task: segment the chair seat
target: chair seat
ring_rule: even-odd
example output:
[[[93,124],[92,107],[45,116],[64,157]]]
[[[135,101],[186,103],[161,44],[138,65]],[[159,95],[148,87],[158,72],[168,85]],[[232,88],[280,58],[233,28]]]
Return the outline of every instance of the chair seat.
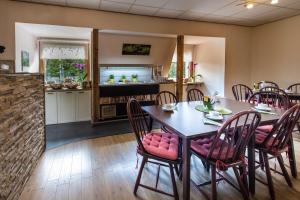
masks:
[[[191,141],[191,149],[198,154],[203,157],[207,157],[212,144],[215,139],[215,136],[209,136],[211,137],[206,137]],[[220,149],[223,141],[221,140],[218,141],[220,142],[217,142],[214,150],[211,156],[211,158],[215,161],[219,160],[225,163],[230,161],[233,157],[234,152],[234,148],[228,146],[230,145],[226,143],[224,143],[225,145],[221,148],[223,148],[222,152],[219,156]],[[227,154],[228,148],[230,148],[229,151],[228,156]]]
[[[269,133],[264,132],[260,131],[256,131],[255,136],[255,146],[259,148],[263,148],[263,149],[267,150],[268,153],[272,154],[276,154],[280,152],[285,151],[287,150],[287,146],[283,147],[285,148],[279,149],[275,146],[278,145],[278,141],[275,141],[275,144],[274,141],[274,137],[271,138],[266,145],[262,146],[264,141],[269,134]],[[273,142],[274,144],[273,146]]]
[[[148,153],[158,157],[171,160],[175,160],[178,159],[178,148],[179,140],[177,135],[168,133],[158,132],[151,132],[144,136],[144,137],[142,141],[144,149],[145,149]]]
[[[273,125],[265,125],[257,127],[257,130],[267,133],[270,133],[272,131],[273,127]]]

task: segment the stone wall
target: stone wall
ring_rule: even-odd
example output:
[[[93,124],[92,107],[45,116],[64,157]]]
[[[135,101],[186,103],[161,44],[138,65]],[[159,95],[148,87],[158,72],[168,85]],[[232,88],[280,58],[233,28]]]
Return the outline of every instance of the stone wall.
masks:
[[[0,73],[0,200],[13,200],[18,198],[22,191],[25,184],[29,178],[39,159],[45,148],[44,103],[44,97],[43,76],[35,74],[31,75],[21,74],[13,74],[1,75]]]

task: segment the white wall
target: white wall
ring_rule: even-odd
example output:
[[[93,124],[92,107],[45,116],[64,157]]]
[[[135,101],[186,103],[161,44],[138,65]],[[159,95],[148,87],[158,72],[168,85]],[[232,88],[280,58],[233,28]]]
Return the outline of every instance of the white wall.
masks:
[[[299,73],[300,75],[300,16],[296,16],[291,18],[260,26],[254,28],[252,40],[252,70],[251,79],[253,83],[263,80],[269,80],[278,83],[281,88],[286,88],[290,85],[300,82]]]
[[[222,96],[224,96],[225,84],[225,38],[212,38],[198,45],[195,45],[194,52],[194,62],[198,64],[195,74],[201,74],[203,77],[204,84],[202,88],[205,94],[212,94],[216,91]]]
[[[116,34],[108,33],[99,33],[99,63],[102,64],[147,64],[162,65],[166,68],[169,68],[176,43],[176,38],[159,37],[149,36],[127,35]],[[150,56],[130,55],[122,55],[122,49],[123,43],[142,44],[151,44]]]
[[[38,43],[37,38],[24,29],[21,25],[16,24],[15,29],[15,40],[16,44],[15,49],[16,53],[15,62],[16,69],[15,67],[16,72],[22,72],[21,57],[21,51],[25,51],[29,52],[29,64],[30,64],[29,68],[25,67],[23,72],[30,72],[32,73],[39,72],[39,62]]]

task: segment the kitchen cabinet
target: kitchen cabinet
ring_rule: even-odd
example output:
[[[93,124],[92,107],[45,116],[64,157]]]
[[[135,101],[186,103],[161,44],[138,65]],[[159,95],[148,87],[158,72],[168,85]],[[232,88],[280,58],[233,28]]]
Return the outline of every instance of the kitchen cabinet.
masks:
[[[91,91],[87,90],[78,91],[56,91],[46,92],[45,96],[46,116],[46,125],[64,123],[74,122],[81,121],[86,121],[91,120]]]
[[[45,104],[46,120],[46,124],[57,124],[58,122],[58,110],[57,105],[58,107],[57,100],[57,92],[46,92],[45,95]]]
[[[76,93],[73,91],[67,91],[65,92],[60,92],[59,95],[58,107],[59,113],[58,118],[58,122],[61,123],[75,122],[76,120],[76,98]]]
[[[86,121],[91,120],[91,92],[89,91],[80,91],[78,92],[77,93],[77,102],[76,111],[76,121]]]

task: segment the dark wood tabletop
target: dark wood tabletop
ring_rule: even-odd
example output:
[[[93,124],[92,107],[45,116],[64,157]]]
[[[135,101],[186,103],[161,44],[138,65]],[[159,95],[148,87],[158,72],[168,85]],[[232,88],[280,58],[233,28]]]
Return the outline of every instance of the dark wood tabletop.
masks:
[[[176,132],[183,137],[191,138],[196,137],[202,136],[207,134],[211,134],[217,131],[219,127],[214,125],[210,125],[204,124],[203,120],[205,113],[199,111],[194,108],[201,103],[200,102],[179,102],[176,110],[172,112],[167,112],[162,110],[161,106],[144,106],[143,109],[146,112],[154,119],[164,125]],[[234,114],[245,110],[249,110],[254,106],[250,104],[229,99],[220,99],[220,102],[216,103],[215,106],[219,105],[226,108],[230,109],[233,113],[230,115],[224,115],[224,120],[225,120]],[[261,124],[267,124],[276,120],[283,114],[284,110],[278,109],[272,109],[273,113],[274,111],[278,115],[262,114]]]

